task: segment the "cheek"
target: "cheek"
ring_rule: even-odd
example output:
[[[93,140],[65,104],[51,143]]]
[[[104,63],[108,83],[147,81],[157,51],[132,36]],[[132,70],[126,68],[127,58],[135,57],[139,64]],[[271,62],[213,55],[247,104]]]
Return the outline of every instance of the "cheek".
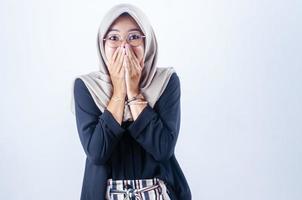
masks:
[[[113,55],[115,51],[115,48],[112,48],[105,46],[105,54],[108,61],[109,63],[109,61]]]
[[[133,47],[133,50],[136,56],[139,61],[142,61],[144,54],[144,47],[143,46],[139,46],[137,47]]]

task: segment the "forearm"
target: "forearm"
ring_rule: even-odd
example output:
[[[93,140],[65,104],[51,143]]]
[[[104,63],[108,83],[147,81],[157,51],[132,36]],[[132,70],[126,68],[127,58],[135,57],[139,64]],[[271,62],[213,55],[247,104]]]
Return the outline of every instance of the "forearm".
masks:
[[[127,95],[128,95],[128,99],[131,99],[136,96],[137,97],[140,99],[138,100],[133,101],[128,104],[129,107],[134,121],[136,120],[139,115],[144,109],[147,105],[147,102],[145,98],[142,93],[138,92],[128,92]],[[146,103],[141,103],[144,102]]]
[[[115,93],[114,92],[108,104],[107,109],[109,111],[110,111],[118,123],[121,125],[123,118],[124,109],[125,103],[125,96],[121,94]]]
[[[179,131],[180,125],[180,107],[178,101],[174,102],[170,104],[165,104],[168,106],[162,107],[157,107],[157,111],[148,105],[146,107],[140,114],[136,120],[127,128],[130,134],[140,145],[158,161],[163,160],[167,160],[172,156],[176,142]]]
[[[82,80],[79,78],[75,81],[74,90],[74,94],[75,108],[77,129],[81,143],[86,154],[88,159],[95,164],[105,164],[110,157],[113,150],[122,136],[125,132],[125,128],[121,127],[114,117],[109,111],[105,109],[103,113],[99,112],[98,108],[93,99],[88,89]]]
[[[136,120],[139,115],[143,110],[146,106],[146,104],[132,104],[134,105],[129,105],[133,118],[133,120]]]

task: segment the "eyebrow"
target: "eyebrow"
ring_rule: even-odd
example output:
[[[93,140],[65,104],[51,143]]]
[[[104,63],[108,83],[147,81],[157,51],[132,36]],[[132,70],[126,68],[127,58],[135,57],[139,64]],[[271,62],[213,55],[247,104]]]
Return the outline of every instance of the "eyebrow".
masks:
[[[129,29],[128,32],[133,31],[140,31],[140,29],[136,28],[132,28],[134,29]],[[121,32],[117,29],[109,29],[108,32],[113,31]]]

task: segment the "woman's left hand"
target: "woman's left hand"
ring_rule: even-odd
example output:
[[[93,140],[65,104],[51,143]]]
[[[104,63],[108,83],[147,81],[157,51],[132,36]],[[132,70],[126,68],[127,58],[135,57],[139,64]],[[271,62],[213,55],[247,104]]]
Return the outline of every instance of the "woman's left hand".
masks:
[[[140,91],[139,85],[141,77],[142,70],[143,66],[140,65],[144,63],[145,62],[142,62],[140,63],[137,58],[131,47],[127,44],[125,46],[126,50],[125,59],[124,66],[125,64],[125,77],[127,94],[128,98],[131,98],[137,95]]]

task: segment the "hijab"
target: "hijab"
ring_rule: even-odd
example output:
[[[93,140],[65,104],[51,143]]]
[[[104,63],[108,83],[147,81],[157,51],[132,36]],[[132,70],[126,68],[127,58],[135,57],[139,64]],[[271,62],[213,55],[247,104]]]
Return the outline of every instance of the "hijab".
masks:
[[[105,15],[99,26],[97,36],[97,51],[99,58],[99,70],[76,76],[72,83],[72,87],[71,110],[74,115],[75,113],[74,86],[75,79],[80,78],[88,89],[95,103],[102,113],[104,112],[110,100],[113,93],[113,87],[108,69],[107,70],[108,62],[105,53],[103,39],[111,25],[118,17],[124,13],[128,13],[136,22],[145,36],[144,65],[141,76],[140,85],[139,85],[141,94],[144,96],[149,105],[153,108],[155,104],[164,91],[173,72],[175,71],[173,67],[161,68],[156,66],[158,50],[156,38],[152,27],[146,15],[137,7],[133,5],[125,3],[114,5]],[[133,121],[131,111],[128,105],[124,106],[123,121]]]

